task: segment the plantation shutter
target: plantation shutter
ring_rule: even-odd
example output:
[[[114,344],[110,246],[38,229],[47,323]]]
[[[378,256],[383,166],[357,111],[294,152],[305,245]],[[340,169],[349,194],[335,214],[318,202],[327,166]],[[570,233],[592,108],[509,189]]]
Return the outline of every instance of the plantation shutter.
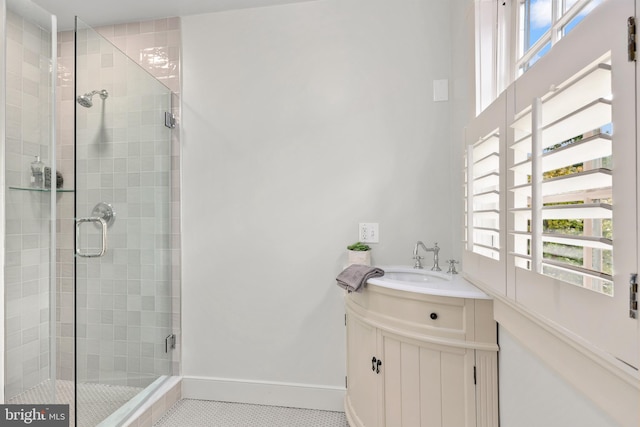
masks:
[[[506,240],[505,227],[505,205],[504,190],[505,186],[504,161],[504,124],[506,95],[502,94],[467,127],[465,137],[466,145],[464,170],[465,200],[465,250],[463,256],[463,269],[468,278],[483,283],[501,294],[505,294],[505,244]]]
[[[594,65],[580,71],[565,82],[534,101],[512,124],[516,141],[512,145],[514,164],[510,168],[514,173],[513,184],[509,190],[513,193],[514,203],[511,211],[514,217],[512,234],[514,239],[513,253],[516,265],[579,286],[607,294],[612,294],[612,144],[611,69],[610,58],[604,57]]]
[[[632,366],[640,367],[640,329],[638,320],[630,316],[629,275],[638,272],[638,166],[636,85],[637,65],[627,57],[627,19],[634,14],[634,2],[621,0],[602,3],[509,88],[510,96],[505,117],[509,134],[506,142],[507,196],[507,296],[517,304],[546,322]]]
[[[470,161],[469,169],[470,175],[470,184],[471,232],[468,236],[467,246],[476,253],[496,260],[500,260],[500,244],[499,240],[500,226],[500,216],[499,205],[500,201],[499,144],[499,134],[497,129],[483,137],[473,145],[468,146],[467,157]]]

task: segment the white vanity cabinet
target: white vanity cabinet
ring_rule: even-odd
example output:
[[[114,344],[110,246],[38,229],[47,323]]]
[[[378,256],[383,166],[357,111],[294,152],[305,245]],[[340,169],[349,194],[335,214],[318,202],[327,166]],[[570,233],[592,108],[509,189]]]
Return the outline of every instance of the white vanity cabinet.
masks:
[[[346,296],[347,324],[347,392],[345,400],[345,410],[350,427],[498,427],[498,419],[496,325],[492,315],[492,301],[488,299],[474,299],[440,296],[396,290],[369,284],[362,293],[351,293]]]

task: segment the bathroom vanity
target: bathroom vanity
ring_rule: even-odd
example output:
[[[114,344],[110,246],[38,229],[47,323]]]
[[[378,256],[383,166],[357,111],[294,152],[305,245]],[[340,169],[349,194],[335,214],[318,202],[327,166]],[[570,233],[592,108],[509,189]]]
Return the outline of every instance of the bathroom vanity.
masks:
[[[347,391],[345,401],[345,412],[351,427],[498,427],[497,345],[496,324],[492,317],[492,299],[459,276],[405,268],[385,268],[385,277],[369,280],[363,291],[346,294],[347,354]]]

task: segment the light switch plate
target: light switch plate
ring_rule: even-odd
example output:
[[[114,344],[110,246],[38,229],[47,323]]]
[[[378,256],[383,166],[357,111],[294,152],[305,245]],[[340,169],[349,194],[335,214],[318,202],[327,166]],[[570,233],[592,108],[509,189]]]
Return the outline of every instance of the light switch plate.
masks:
[[[449,97],[448,82],[447,78],[442,80],[433,80],[433,100],[436,102],[448,101]]]

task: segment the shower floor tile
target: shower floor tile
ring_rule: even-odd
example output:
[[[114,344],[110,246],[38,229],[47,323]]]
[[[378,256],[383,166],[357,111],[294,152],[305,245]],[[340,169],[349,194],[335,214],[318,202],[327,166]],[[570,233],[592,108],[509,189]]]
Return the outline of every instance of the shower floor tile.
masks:
[[[78,385],[78,398],[79,406],[78,411],[79,427],[93,427],[97,425],[117,409],[143,390],[142,388],[99,384],[86,383]],[[47,380],[7,401],[10,404],[48,404],[53,403],[50,398],[51,388],[51,383]],[[56,380],[56,387],[57,398],[55,404],[70,404],[70,426],[74,426],[75,417],[74,410],[74,381]]]
[[[237,403],[183,399],[174,404],[160,420],[153,427],[349,427],[344,413],[327,411]]]

